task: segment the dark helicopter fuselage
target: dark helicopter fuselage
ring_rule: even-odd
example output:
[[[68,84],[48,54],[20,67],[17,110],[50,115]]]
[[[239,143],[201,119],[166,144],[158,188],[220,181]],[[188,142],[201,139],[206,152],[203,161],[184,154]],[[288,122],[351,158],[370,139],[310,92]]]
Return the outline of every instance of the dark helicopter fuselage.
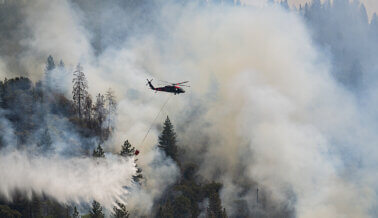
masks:
[[[174,93],[176,96],[176,94],[185,93],[185,90],[184,90],[180,87],[173,85],[169,85],[162,87],[156,87],[156,88],[152,85],[150,81],[148,83],[151,89],[156,91],[160,91]]]

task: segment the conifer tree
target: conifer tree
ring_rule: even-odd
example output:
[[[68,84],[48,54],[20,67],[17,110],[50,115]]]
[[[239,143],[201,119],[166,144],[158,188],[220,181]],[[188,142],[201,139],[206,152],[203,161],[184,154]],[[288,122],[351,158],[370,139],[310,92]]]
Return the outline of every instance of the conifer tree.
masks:
[[[209,206],[207,209],[207,218],[227,218],[227,216],[226,212],[224,208],[222,208],[221,201],[218,192],[214,192],[210,194],[209,199]]]
[[[22,215],[19,211],[11,209],[8,205],[0,205],[0,217],[3,218],[21,218],[22,216]]]
[[[105,97],[107,108],[107,126],[108,130],[110,130],[114,120],[114,117],[116,113],[117,103],[115,97],[114,92],[109,88],[105,95]]]
[[[55,64],[53,57],[50,55],[49,55],[46,62],[45,72],[44,85],[48,91],[52,86],[52,72],[55,68],[56,67]]]
[[[126,157],[131,157],[137,155],[135,154],[136,150],[135,147],[134,147],[130,144],[128,140],[126,140],[123,145],[121,149],[120,155]],[[135,176],[133,176],[133,178],[135,182],[139,182],[143,177],[142,174],[142,170],[138,167],[137,163],[136,165],[137,171]],[[137,161],[137,159],[134,160]]]
[[[58,66],[61,68],[64,68],[65,66],[64,62],[61,60],[60,61]]]
[[[92,207],[90,213],[90,217],[93,218],[104,218],[105,216],[103,212],[102,213],[102,208],[99,202],[98,202],[94,200],[93,199]]]
[[[98,124],[101,129],[102,124],[105,119],[106,115],[105,104],[104,96],[99,93],[96,97],[96,101],[94,107],[94,118]]]
[[[74,75],[73,84],[73,90],[72,92],[73,96],[73,100],[80,119],[82,116],[84,103],[87,96],[88,95],[87,90],[88,86],[87,81],[85,75],[82,70],[84,70],[83,69],[80,64],[78,64],[73,74]]]
[[[174,218],[174,213],[173,209],[168,201],[167,203],[162,206],[160,206],[158,211],[155,217],[158,218]]]
[[[49,57],[47,59],[46,66],[45,70],[46,72],[51,71],[54,69],[55,69],[55,63],[53,58],[50,54]]]
[[[105,153],[104,153],[103,149],[100,144],[99,144],[96,149],[94,149],[93,153],[93,157],[99,158],[103,158],[105,157]]]
[[[92,99],[90,95],[87,95],[85,98],[83,109],[84,117],[86,120],[90,122],[92,118]]]
[[[113,211],[112,216],[115,218],[128,218],[130,214],[129,213],[127,210],[125,205],[121,203],[117,202],[117,206],[115,206],[113,207]]]
[[[72,216],[72,218],[79,218],[80,216],[76,206],[75,205],[74,210]]]
[[[134,147],[130,144],[128,140],[126,140],[123,145],[121,149],[120,155],[126,157],[130,157],[135,155],[135,147]]]
[[[41,210],[41,199],[40,201],[39,197],[33,197],[31,204],[31,211],[33,215],[33,217],[42,217]]]
[[[46,128],[44,132],[41,134],[39,142],[38,141],[37,146],[45,152],[46,152],[50,151],[52,143],[53,143],[51,137],[47,128]]]
[[[1,80],[0,83],[0,108],[4,107],[4,102],[5,104],[4,100],[5,90],[4,84]]]
[[[177,162],[177,157],[178,149],[176,143],[176,134],[174,131],[173,125],[172,125],[168,116],[167,115],[166,121],[165,119],[163,130],[160,136],[159,137],[159,143],[158,147],[162,149],[165,153],[166,155],[170,157]]]

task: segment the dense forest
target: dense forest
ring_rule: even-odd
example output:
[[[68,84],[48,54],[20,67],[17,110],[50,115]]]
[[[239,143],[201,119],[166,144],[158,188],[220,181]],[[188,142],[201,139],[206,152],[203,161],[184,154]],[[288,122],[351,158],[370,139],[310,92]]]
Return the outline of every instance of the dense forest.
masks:
[[[134,101],[141,96],[137,82],[140,75],[133,75],[136,79],[125,85],[128,92],[118,93],[104,81],[101,87],[108,86],[107,91],[91,95],[89,88],[98,85],[89,83],[87,77],[96,67],[87,67],[88,63],[98,61],[94,66],[99,67],[100,58],[108,61],[124,40],[127,45],[137,42],[137,38],[149,31],[156,31],[161,41],[188,34],[185,29],[184,33],[168,35],[169,21],[159,30],[156,24],[169,19],[171,8],[158,7],[159,1],[111,1],[107,3],[98,0],[99,7],[92,6],[90,1],[73,1],[69,3],[83,11],[78,14],[84,17],[79,23],[87,28],[84,32],[89,39],[88,47],[94,58],[84,64],[66,66],[66,60],[57,59],[53,49],[45,56],[42,71],[35,75],[34,54],[22,53],[38,42],[26,44],[24,38],[30,37],[31,31],[19,17],[31,15],[26,12],[26,6],[12,1],[0,1],[0,26],[6,34],[0,34],[0,71],[0,104],[0,159],[17,150],[24,152],[32,164],[33,159],[47,160],[52,164],[57,157],[69,161],[79,159],[89,160],[96,167],[114,168],[104,159],[120,163],[131,161],[132,180],[125,178],[125,184],[116,183],[126,194],[115,189],[116,197],[110,192],[111,206],[105,204],[108,200],[81,197],[61,198],[39,189],[33,180],[27,188],[17,183],[13,186],[0,185],[0,217],[10,218],[17,217],[37,218],[42,217],[158,217],[204,217],[213,218],[236,217],[306,217],[300,207],[306,208],[306,202],[298,205],[308,187],[295,183],[303,178],[295,177],[294,182],[287,178],[263,176],[251,166],[261,161],[265,164],[279,165],[272,156],[260,159],[258,151],[264,154],[263,149],[252,149],[245,145],[253,141],[261,142],[257,133],[249,140],[231,141],[243,134],[240,125],[249,130],[254,126],[245,124],[228,125],[227,119],[243,120],[230,114],[232,109],[206,117],[206,113],[215,109],[209,107],[213,101],[228,99],[218,93],[219,83],[213,82],[203,96],[192,94],[182,107],[190,109],[164,116],[164,121],[153,126],[158,135],[150,145],[152,152],[145,154],[139,144],[133,144],[128,135],[122,136],[122,144],[113,145],[118,126],[127,120],[117,121],[123,98],[147,108],[144,112],[154,113],[160,110],[160,101],[155,110],[148,107],[148,100]],[[267,7],[279,8],[288,20],[293,18],[286,14],[298,16],[309,30],[310,41],[323,56],[315,61],[318,68],[323,69],[323,65],[318,63],[324,60],[330,67],[331,83],[337,84],[332,91],[340,89],[352,97],[343,99],[363,106],[365,114],[374,114],[375,96],[378,67],[378,16],[374,13],[369,17],[364,5],[357,1],[339,0],[321,2],[317,0],[296,7],[290,7],[288,1],[284,0],[279,3],[269,2]],[[361,158],[366,153],[373,153],[374,149],[355,152],[358,137],[344,137],[343,133],[329,131],[321,137],[316,135],[316,147],[325,139],[346,147],[334,146],[320,151],[321,155],[309,158],[311,162],[321,162],[323,155],[338,154],[340,159],[330,161],[336,169],[366,169],[366,173],[374,163],[373,157]],[[239,7],[248,7],[241,1],[198,1],[197,7]],[[281,150],[270,148],[286,161],[297,157],[305,163],[306,156],[295,153],[291,156]],[[182,52],[184,58],[194,58],[200,67],[203,62],[191,52]],[[287,137],[279,138],[275,141],[266,140],[269,145],[281,140],[296,144],[288,139],[295,133],[289,133]],[[216,108],[239,106],[237,102],[214,104]],[[372,115],[357,121],[365,124],[378,119]],[[296,162],[291,167],[296,170],[302,167],[304,171],[298,170],[301,177],[307,168]],[[170,54],[166,57],[152,61],[152,67],[174,56]],[[186,8],[187,1],[172,1],[173,6]],[[163,43],[155,48],[159,53],[170,52]],[[294,123],[306,130],[304,138],[311,138],[311,128]],[[360,137],[371,139],[370,131],[356,133]],[[142,46],[135,51],[145,54],[147,61],[153,54],[141,52],[146,48]],[[280,87],[271,91],[264,90],[257,93],[272,94],[280,91]],[[142,164],[137,159],[146,154],[147,164]],[[345,170],[337,173],[351,180],[347,175],[349,171]],[[310,184],[316,186],[317,178],[310,177]],[[310,115],[315,106],[305,105]],[[377,214],[376,209],[368,209],[368,215]],[[180,47],[191,47],[193,44],[178,43]],[[254,122],[259,122],[260,117],[256,118],[247,113]],[[145,122],[156,121],[151,117],[143,118]],[[284,101],[280,96],[273,96],[273,100]],[[52,171],[46,171],[29,177],[36,177]],[[353,185],[344,185],[344,189],[354,189]],[[41,178],[43,186],[52,185]],[[0,172],[7,171],[6,166],[0,166]],[[213,126],[226,131],[212,131]],[[94,178],[103,176],[99,170]],[[287,172],[273,171],[281,176]],[[231,99],[242,93],[232,93]],[[302,119],[300,115],[287,118]],[[167,178],[156,179],[155,174]],[[84,185],[74,190],[85,189],[85,180]],[[124,64],[123,60],[111,63]],[[138,131],[144,128],[135,124]],[[156,7],[163,12],[159,16]],[[146,46],[153,41],[145,40]],[[174,65],[170,69],[176,70],[178,66]],[[192,10],[192,5],[188,4],[188,10]],[[60,194],[63,190],[52,190]],[[271,133],[278,135],[282,130]],[[107,13],[99,13],[103,8]],[[53,46],[61,46],[53,41]],[[357,177],[365,178],[363,173]],[[103,55],[106,51],[112,55]],[[348,110],[348,116],[354,114]],[[342,126],[354,126],[349,123]],[[102,178],[110,181],[114,178]],[[261,111],[268,110],[263,106]],[[305,144],[306,139],[299,142]],[[358,217],[357,213],[349,213]],[[313,172],[321,171],[316,168]]]
[[[79,156],[88,155],[94,158],[106,158],[102,143],[108,139],[112,132],[113,127],[111,121],[117,107],[115,95],[110,88],[104,95],[99,92],[94,103],[87,91],[88,85],[82,66],[78,65],[73,73],[72,90],[73,99],[68,99],[54,87],[47,85],[58,83],[51,80],[51,74],[65,70],[62,60],[56,67],[53,57],[49,55],[46,64],[44,80],[34,83],[26,77],[6,78],[1,83],[1,108],[8,125],[14,127],[14,135],[18,149],[25,149],[38,155],[49,155],[54,152],[50,132],[54,131],[54,123],[48,119],[65,120],[80,136],[84,142],[88,139],[88,143],[84,145],[74,154],[70,151],[63,151]],[[207,217],[227,217],[226,210],[222,207],[219,194],[222,184],[216,182],[200,183],[196,181],[195,172],[198,167],[195,163],[181,163],[180,159],[183,154],[178,147],[174,127],[168,116],[164,123],[163,131],[159,137],[158,147],[166,154],[166,158],[171,158],[180,168],[180,179],[162,194],[162,198],[156,201],[153,217],[197,217],[201,212],[199,205],[205,198],[210,200],[206,211]],[[63,205],[46,196],[33,195],[32,200],[28,198],[21,192],[16,194],[11,203],[2,200],[0,213],[1,217],[79,217],[78,209],[73,205]],[[105,217],[104,213],[100,203],[94,200],[87,215],[80,214],[84,217]],[[128,158],[139,153],[126,139],[118,155]],[[129,217],[129,212],[124,204],[118,202],[111,213],[111,217]],[[143,174],[142,169],[139,168],[133,178],[134,182],[143,185]],[[0,135],[0,149],[6,149],[7,145],[4,141],[4,135]],[[25,147],[30,145],[26,144],[35,140],[36,147],[32,148]],[[97,139],[97,144],[90,144],[93,138]],[[59,71],[53,70],[60,67]]]

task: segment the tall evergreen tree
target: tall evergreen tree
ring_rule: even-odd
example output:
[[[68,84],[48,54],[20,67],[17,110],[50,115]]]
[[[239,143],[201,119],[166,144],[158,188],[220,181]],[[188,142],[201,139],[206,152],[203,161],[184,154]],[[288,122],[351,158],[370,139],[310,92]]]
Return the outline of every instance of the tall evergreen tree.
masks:
[[[75,103],[75,108],[77,111],[80,119],[82,116],[84,103],[87,96],[88,95],[87,90],[88,86],[87,81],[85,75],[82,70],[84,70],[83,69],[80,64],[78,64],[73,74],[74,75],[73,82],[73,92],[72,90],[74,105]]]
[[[113,211],[112,216],[115,218],[129,218],[129,214],[130,215],[126,208],[126,206],[124,204],[117,202],[117,206],[115,206],[113,207]]]
[[[159,137],[159,143],[158,147],[162,149],[165,153],[166,155],[170,157],[177,162],[178,149],[176,144],[177,142],[176,138],[176,134],[174,131],[173,125],[172,125],[168,116],[167,115],[166,121],[165,119],[163,130],[160,136]]]
[[[115,97],[114,92],[109,88],[105,95],[106,104],[107,108],[107,126],[108,130],[110,130],[114,122],[114,118],[116,113],[117,103]]]
[[[37,145],[42,151],[46,152],[51,151],[52,147],[51,149],[52,142],[53,143],[49,132],[47,128],[46,128],[44,132],[41,134],[39,142],[38,141]]]
[[[92,118],[92,99],[90,95],[87,95],[85,98],[83,109],[84,117],[86,120],[90,122]]]
[[[31,202],[31,208],[32,216],[37,218],[41,218],[42,216],[41,206],[41,202],[40,198],[35,196],[35,198],[34,196]]]
[[[80,216],[79,212],[78,211],[76,206],[75,205],[74,210],[72,216],[72,218],[79,218]]]
[[[60,61],[58,66],[61,68],[64,68],[65,66],[64,62],[61,60]]]
[[[168,201],[167,203],[162,206],[160,206],[158,211],[155,217],[158,218],[174,218],[174,213],[173,209]]]
[[[54,60],[52,56],[50,55],[49,55],[46,62],[45,71],[44,79],[43,84],[46,89],[45,91],[49,92],[53,86],[52,82],[52,71],[56,68]]]
[[[105,103],[104,96],[99,93],[96,97],[96,101],[94,107],[94,118],[98,124],[101,129],[102,125],[102,124],[105,119],[106,115]]]
[[[122,146],[121,149],[120,155],[126,157],[130,157],[135,155],[135,147],[134,147],[130,144],[128,140],[126,140]]]
[[[93,218],[104,218],[105,216],[103,212],[102,213],[102,208],[99,202],[98,202],[94,200],[92,204],[92,207],[90,213],[90,217]]]
[[[45,70],[46,72],[54,70],[56,66],[55,65],[54,59],[53,58],[50,54],[47,59],[46,66]]]
[[[103,149],[100,144],[99,144],[95,150],[94,148],[93,155],[91,156],[98,158],[103,158],[105,157],[105,153],[104,153]]]
[[[227,216],[226,212],[224,208],[222,208],[221,201],[218,192],[212,192],[209,197],[209,205],[207,209],[207,218],[227,218]]]
[[[134,147],[130,144],[128,140],[126,140],[123,145],[121,149],[120,155],[126,157],[131,157],[136,155],[136,151],[135,147]],[[137,171],[135,176],[133,176],[133,178],[135,182],[139,182],[143,177],[142,174],[142,170],[138,167],[137,163],[136,165]],[[137,160],[138,159],[135,159],[135,163]]]
[[[4,84],[1,80],[0,83],[0,108],[4,107],[4,102],[5,104],[4,100],[5,90]]]
[[[16,210],[11,209],[9,206],[5,205],[0,205],[0,217],[3,218],[21,218],[22,216],[22,214]]]

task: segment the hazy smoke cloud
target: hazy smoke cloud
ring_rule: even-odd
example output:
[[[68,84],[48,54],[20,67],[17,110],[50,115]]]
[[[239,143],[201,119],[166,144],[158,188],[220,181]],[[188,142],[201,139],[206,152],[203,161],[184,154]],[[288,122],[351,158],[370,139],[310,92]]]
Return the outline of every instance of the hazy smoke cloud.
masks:
[[[5,153],[2,151],[0,161],[0,173],[4,176],[0,185],[0,194],[10,200],[16,190],[30,197],[34,194],[41,195],[45,195],[53,198],[62,203],[73,203],[90,202],[95,199],[107,208],[112,209],[114,201],[125,202],[128,192],[123,186],[131,186],[132,177],[136,170],[132,159],[125,159],[118,157],[108,155],[106,159],[78,158],[63,158],[59,156],[46,157],[29,155],[25,152],[13,151]]]
[[[182,161],[195,161],[199,166],[199,175],[206,180],[215,180],[223,182],[224,186],[221,192],[222,202],[231,216],[240,213],[239,207],[242,203],[246,213],[271,217],[282,217],[284,212],[290,216],[307,217],[370,217],[376,206],[377,175],[375,167],[377,163],[375,112],[374,105],[361,103],[356,94],[333,77],[333,56],[312,39],[312,30],[298,13],[286,11],[278,6],[265,4],[261,7],[238,7],[230,6],[165,3],[156,1],[162,5],[152,17],[156,26],[150,29],[134,27],[127,37],[121,39],[115,34],[106,35],[106,31],[100,31],[106,37],[96,54],[91,46],[96,30],[117,24],[122,17],[107,18],[108,23],[95,22],[89,23],[83,15],[90,8],[82,4],[80,9],[74,4],[66,1],[55,4],[40,0],[38,6],[28,6],[26,15],[29,19],[26,23],[33,31],[33,38],[27,38],[25,42],[30,49],[24,52],[27,64],[44,63],[29,56],[35,52],[43,59],[51,52],[71,66],[82,61],[92,93],[103,92],[109,87],[115,90],[119,101],[115,134],[107,143],[107,150],[118,151],[125,138],[142,151],[138,162],[147,178],[145,185],[131,189],[128,205],[131,209],[149,210],[162,191],[177,178],[177,167],[153,148],[158,134],[158,128],[154,128],[145,142],[141,141],[168,95],[152,93],[144,87],[146,78],[174,81],[190,80],[191,87],[185,95],[173,96],[157,120],[159,123],[167,113],[177,128],[180,146],[186,151]],[[256,203],[256,187],[262,192],[262,202]],[[372,79],[362,86],[369,87],[377,80]],[[371,99],[376,99],[371,89],[366,89]],[[112,4],[108,4],[106,12],[112,11]],[[43,73],[36,67],[31,73]],[[67,28],[58,28],[56,23],[60,23]],[[126,24],[118,33],[126,32]]]

